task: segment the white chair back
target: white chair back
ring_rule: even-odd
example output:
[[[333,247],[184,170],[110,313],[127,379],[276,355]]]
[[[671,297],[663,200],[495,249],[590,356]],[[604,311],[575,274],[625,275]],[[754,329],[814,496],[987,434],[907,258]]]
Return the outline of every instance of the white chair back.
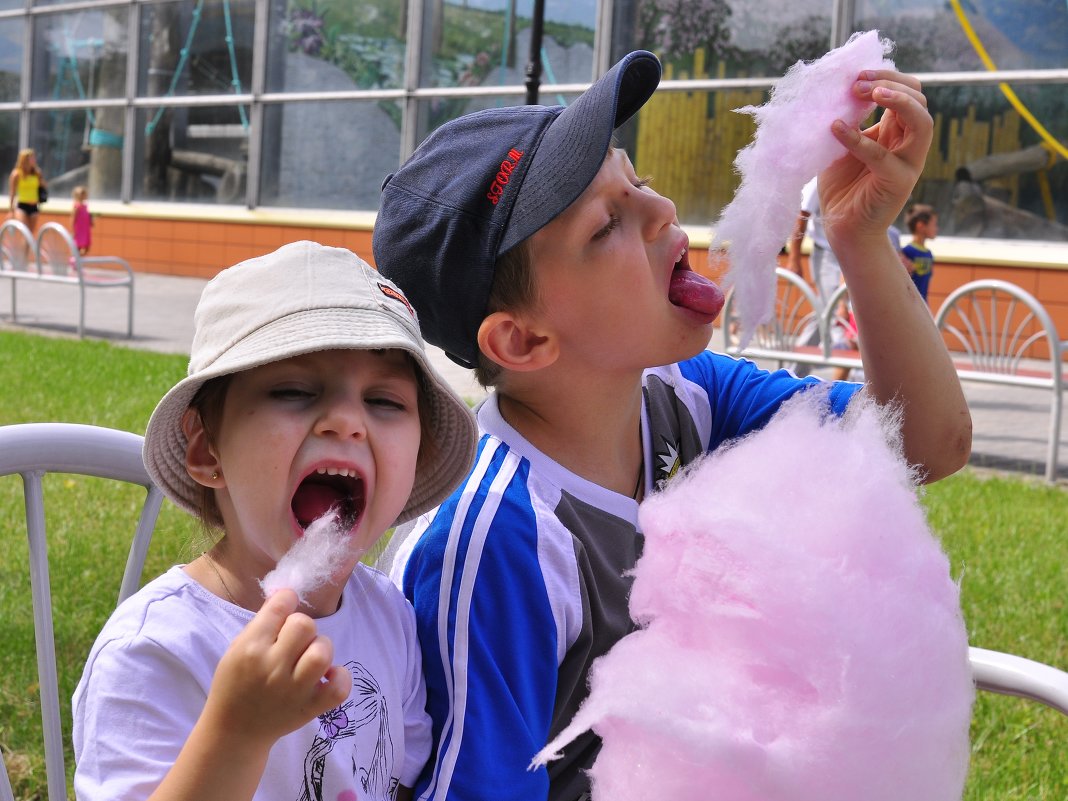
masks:
[[[136,591],[163,496],[148,476],[142,461],[142,437],[132,433],[94,426],[60,423],[33,423],[0,426],[0,476],[19,474],[23,480],[29,555],[29,564],[45,752],[48,801],[63,801],[67,798],[58,684],[42,480],[45,473],[62,473],[101,477],[141,485],[147,492],[134,535],[118,595],[120,602]],[[0,759],[0,801],[13,801],[13,795],[5,766]]]

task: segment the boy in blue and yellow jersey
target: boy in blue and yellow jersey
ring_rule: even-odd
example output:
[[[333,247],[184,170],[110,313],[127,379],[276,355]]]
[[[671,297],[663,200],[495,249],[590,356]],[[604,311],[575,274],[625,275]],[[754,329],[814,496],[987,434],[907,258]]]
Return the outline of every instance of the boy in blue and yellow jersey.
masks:
[[[927,240],[935,238],[938,232],[938,215],[931,206],[924,204],[914,204],[906,211],[906,224],[911,234],[911,241],[901,250],[907,261],[909,273],[920,296],[927,302],[930,282],[933,275],[934,257],[930,249],[926,246]]]

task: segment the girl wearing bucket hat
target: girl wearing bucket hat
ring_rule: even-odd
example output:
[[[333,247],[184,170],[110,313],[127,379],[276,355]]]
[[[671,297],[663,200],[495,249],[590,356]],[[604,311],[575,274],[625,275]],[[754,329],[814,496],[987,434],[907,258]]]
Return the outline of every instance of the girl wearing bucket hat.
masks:
[[[457,485],[473,463],[476,431],[472,413],[428,363],[414,313],[401,291],[348,251],[301,241],[225,270],[206,286],[195,315],[196,329],[187,377],[161,399],[146,430],[144,456],[149,473],[173,502],[224,533],[211,550],[154,580],[116,610],[92,649],[74,698],[75,787],[78,798],[383,799],[405,798],[429,754],[431,735],[413,613],[397,588],[358,560],[390,527],[434,507]],[[320,519],[334,530],[336,558],[304,592],[282,589],[264,600],[261,582],[297,541],[317,542],[311,523]]]

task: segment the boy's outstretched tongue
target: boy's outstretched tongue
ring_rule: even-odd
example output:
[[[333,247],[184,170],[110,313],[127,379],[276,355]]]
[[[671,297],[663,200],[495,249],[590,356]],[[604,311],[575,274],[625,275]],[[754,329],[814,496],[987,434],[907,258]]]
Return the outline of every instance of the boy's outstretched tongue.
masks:
[[[669,301],[674,305],[714,317],[720,313],[724,304],[724,297],[720,288],[710,280],[691,270],[676,269],[671,276],[669,292]]]

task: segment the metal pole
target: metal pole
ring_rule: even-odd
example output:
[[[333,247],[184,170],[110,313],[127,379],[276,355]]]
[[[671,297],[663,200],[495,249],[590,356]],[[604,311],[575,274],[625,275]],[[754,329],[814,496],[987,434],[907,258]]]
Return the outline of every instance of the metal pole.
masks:
[[[534,0],[529,56],[526,68],[526,105],[537,105],[541,79],[542,67],[541,53],[543,40],[544,0]]]

